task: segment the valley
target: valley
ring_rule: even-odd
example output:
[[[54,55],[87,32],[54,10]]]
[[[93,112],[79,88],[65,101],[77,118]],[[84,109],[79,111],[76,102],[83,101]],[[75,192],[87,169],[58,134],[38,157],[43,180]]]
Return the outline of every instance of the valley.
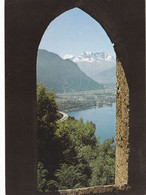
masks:
[[[116,73],[115,58],[103,52],[97,53],[89,52],[85,52],[76,58],[66,59],[61,58],[60,56],[54,53],[38,49],[37,66],[37,82],[43,82],[49,91],[54,91],[56,95],[56,99],[60,111],[69,112],[67,111],[81,110],[94,107],[111,106],[116,100]]]
[[[75,92],[61,93],[57,93],[56,96],[56,100],[58,104],[59,110],[66,112],[70,111],[79,110],[83,110],[89,108],[96,107],[109,106],[113,105],[111,104],[116,101],[116,86],[114,85],[104,85],[104,89],[95,90],[85,91]]]
[[[94,80],[88,76],[82,71],[80,69],[77,64],[72,61],[68,59],[63,59],[55,53],[49,52],[45,50],[38,50],[37,65],[37,82],[43,82],[49,91],[53,89],[55,89],[56,94],[57,93],[63,93],[84,91],[93,90],[104,89],[103,84],[101,84]]]

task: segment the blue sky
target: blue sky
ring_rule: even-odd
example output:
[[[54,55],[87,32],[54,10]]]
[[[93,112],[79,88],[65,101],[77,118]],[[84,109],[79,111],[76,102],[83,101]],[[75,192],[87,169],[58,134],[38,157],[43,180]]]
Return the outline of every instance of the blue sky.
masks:
[[[100,52],[105,52],[111,55],[115,56],[115,51],[114,53],[113,45],[110,40],[108,36],[104,30],[99,23],[92,18],[92,17],[81,10],[77,8],[75,8],[65,12],[59,16],[50,23],[43,36],[39,46],[40,49],[45,49],[52,52],[56,53],[62,57],[67,54],[70,54],[76,57],[80,55],[81,53],[85,51]]]

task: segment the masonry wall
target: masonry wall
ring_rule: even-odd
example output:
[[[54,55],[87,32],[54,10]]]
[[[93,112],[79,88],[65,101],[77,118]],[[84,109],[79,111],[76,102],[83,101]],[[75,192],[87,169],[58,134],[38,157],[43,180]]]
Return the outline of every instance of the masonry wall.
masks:
[[[117,88],[116,107],[116,159],[115,172],[116,170],[115,179],[115,184],[117,185],[121,185],[128,184],[128,177],[129,157],[130,153],[129,134],[129,89],[127,81],[121,62],[120,62],[117,57],[117,68],[116,72],[117,82]]]
[[[6,175],[7,195],[34,195],[39,194],[36,190],[36,117],[36,59],[38,46],[45,30],[51,21],[60,14],[72,8],[77,7],[88,13],[101,24],[114,44],[115,49],[118,59],[118,82],[124,85],[118,89],[117,103],[117,110],[118,116],[117,125],[118,129],[122,129],[122,131],[118,131],[119,135],[117,142],[116,182],[116,186],[99,187],[64,192],[58,192],[55,194],[99,194],[97,193],[105,194],[129,194],[144,195],[146,192],[146,151],[145,114],[145,21],[145,0],[60,0],[5,0],[5,21],[6,59],[5,57],[6,65],[5,71],[6,73],[6,80],[5,82],[6,90]],[[123,117],[119,118],[121,113],[125,113]],[[122,119],[125,123],[120,123]],[[126,184],[124,188],[122,184]]]

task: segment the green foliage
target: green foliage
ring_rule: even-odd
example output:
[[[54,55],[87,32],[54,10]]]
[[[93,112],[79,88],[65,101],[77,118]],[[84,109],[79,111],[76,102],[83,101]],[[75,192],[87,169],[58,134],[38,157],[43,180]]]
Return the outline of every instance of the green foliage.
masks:
[[[37,178],[38,191],[43,192],[43,191],[47,192],[51,190],[56,190],[58,189],[57,182],[53,180],[49,180],[48,182],[49,174],[49,173],[47,169],[44,169],[44,165],[40,162],[38,163]]]
[[[114,184],[115,172],[115,147],[113,143],[114,143],[114,138],[110,139],[108,139],[103,142],[103,143],[99,145],[98,151],[98,155],[97,155],[95,160],[91,161],[91,165],[92,173],[90,182],[90,186],[101,185],[105,185]]]
[[[42,163],[40,162],[38,163],[37,178],[38,190],[42,192],[43,191],[47,188],[47,185],[48,173],[49,175],[48,170],[44,169],[44,167]]]
[[[57,121],[58,118],[57,113],[58,108],[55,100],[55,96],[54,92],[48,92],[45,86],[41,82],[37,87],[37,102],[38,134],[38,173],[37,171],[38,179],[38,190],[45,192],[52,191],[60,189],[79,188],[83,187],[100,185],[113,184],[114,182],[114,174],[115,152],[114,139],[109,139],[100,144],[99,138],[95,138],[95,125],[91,122],[88,121],[84,124],[82,117],[78,120],[69,117],[65,122],[59,123]]]
[[[59,162],[62,157],[61,151],[61,147],[60,142],[55,135],[55,132],[57,128],[57,108],[58,110],[57,105],[55,101],[55,96],[54,92],[48,92],[46,88],[43,84],[44,83],[41,83],[37,85],[37,123],[38,137],[37,141],[38,145],[38,162],[42,162],[45,167],[49,172],[50,174],[50,179],[54,174],[54,170],[56,170],[56,167],[59,166]],[[58,145],[60,147],[57,149]]]
[[[51,91],[49,92],[45,86],[44,86],[42,82],[41,81],[38,85],[37,83],[37,113],[38,121],[43,123],[43,127],[47,125],[49,125],[53,123],[57,120],[57,109],[58,109],[55,99],[55,95],[53,91]]]
[[[61,138],[65,140],[65,143],[68,139],[69,144],[74,147],[80,146],[83,145],[95,145],[96,139],[94,134],[95,130],[93,124],[90,122],[88,120],[86,124],[83,123],[83,119],[82,118],[79,120],[73,120],[69,118],[68,120],[64,121],[64,122],[59,124],[57,129],[56,132],[56,136]]]
[[[58,183],[58,188],[61,189],[68,189],[79,188],[84,187],[88,185],[87,180],[88,182],[88,178],[86,174],[84,174],[84,165],[80,164],[74,165],[62,164],[60,168],[61,169],[56,170],[55,176],[57,177]]]

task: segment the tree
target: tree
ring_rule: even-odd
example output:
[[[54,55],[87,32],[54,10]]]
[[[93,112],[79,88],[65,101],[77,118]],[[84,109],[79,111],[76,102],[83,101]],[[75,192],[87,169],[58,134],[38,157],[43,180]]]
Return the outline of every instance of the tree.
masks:
[[[38,190],[42,192],[43,191],[47,188],[47,181],[49,173],[48,170],[44,169],[44,167],[42,163],[40,161],[38,164],[37,174],[37,178]]]
[[[110,139],[108,139],[103,142],[103,143],[99,145],[98,150],[98,154],[95,160],[91,161],[91,165],[92,173],[90,182],[90,186],[103,185],[105,185],[114,184],[115,176],[115,151],[114,138]]]
[[[38,164],[37,177],[38,191],[43,192],[43,191],[47,192],[51,190],[57,190],[58,188],[58,183],[54,180],[48,180],[49,176],[49,174],[48,170],[44,168],[44,166],[40,161]]]
[[[61,144],[59,140],[55,135],[55,134],[57,127],[57,116],[58,108],[55,99],[55,95],[53,91],[49,92],[45,86],[44,87],[43,83],[39,83],[37,86],[37,123],[38,137],[37,141],[38,145],[38,162],[42,162],[44,166],[49,172],[50,178],[54,176],[54,172],[59,165],[60,160],[62,156],[61,151]]]
[[[114,182],[115,153],[114,139],[109,139],[100,144],[99,138],[95,138],[95,125],[91,122],[88,121],[84,124],[82,117],[79,121],[69,117],[65,122],[59,123],[57,122],[58,116],[57,117],[58,109],[55,99],[55,95],[54,92],[48,92],[47,88],[41,83],[37,85],[37,112],[38,140],[38,187],[39,191],[43,191],[47,192],[51,190],[64,189],[83,187],[100,185],[113,184]]]
[[[72,165],[66,164],[62,164],[60,168],[61,169],[56,170],[55,176],[57,177],[58,184],[58,188],[61,189],[68,189],[79,188],[83,187],[88,186],[88,178],[86,174],[84,172],[84,165],[82,164]]]

